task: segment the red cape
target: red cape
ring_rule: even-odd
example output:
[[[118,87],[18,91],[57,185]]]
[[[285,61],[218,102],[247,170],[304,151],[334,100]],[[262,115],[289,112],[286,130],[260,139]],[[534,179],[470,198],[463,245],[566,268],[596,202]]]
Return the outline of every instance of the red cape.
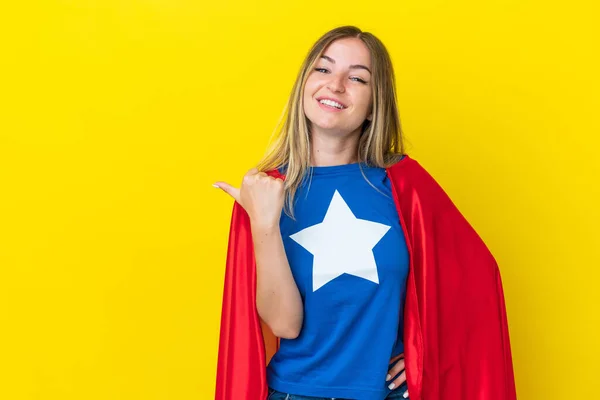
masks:
[[[404,313],[404,338],[407,384],[410,400],[514,400],[516,395],[507,320],[501,277],[496,261],[482,240],[439,185],[417,161],[407,156],[387,170],[408,248],[410,263]],[[215,399],[220,400],[265,400],[267,396],[266,366],[278,347],[279,341],[259,316],[256,309],[256,270],[249,218],[241,206],[234,203],[228,247],[222,310]],[[285,178],[274,171],[270,175]]]

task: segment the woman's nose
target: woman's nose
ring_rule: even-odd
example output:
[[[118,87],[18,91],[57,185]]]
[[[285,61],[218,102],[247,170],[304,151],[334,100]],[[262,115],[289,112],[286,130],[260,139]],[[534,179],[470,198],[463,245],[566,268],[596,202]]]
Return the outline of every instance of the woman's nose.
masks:
[[[345,90],[345,88],[342,76],[332,76],[332,77],[328,85],[328,87],[331,91],[343,93]]]

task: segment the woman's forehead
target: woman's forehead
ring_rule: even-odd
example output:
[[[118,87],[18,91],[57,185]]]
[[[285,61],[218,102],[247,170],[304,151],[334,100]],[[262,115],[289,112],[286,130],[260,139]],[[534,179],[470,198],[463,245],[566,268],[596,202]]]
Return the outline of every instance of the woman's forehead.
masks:
[[[370,67],[371,59],[370,51],[364,43],[359,38],[342,38],[344,39],[339,39],[329,44],[322,54],[321,59],[324,59],[335,64],[362,64]]]

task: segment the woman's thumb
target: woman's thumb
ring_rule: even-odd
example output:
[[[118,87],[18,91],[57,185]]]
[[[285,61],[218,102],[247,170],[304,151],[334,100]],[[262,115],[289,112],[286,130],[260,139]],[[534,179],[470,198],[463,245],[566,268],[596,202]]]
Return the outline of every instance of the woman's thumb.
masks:
[[[216,182],[213,186],[221,189],[227,193],[232,197],[239,203],[240,201],[240,189],[232,186],[225,182]]]

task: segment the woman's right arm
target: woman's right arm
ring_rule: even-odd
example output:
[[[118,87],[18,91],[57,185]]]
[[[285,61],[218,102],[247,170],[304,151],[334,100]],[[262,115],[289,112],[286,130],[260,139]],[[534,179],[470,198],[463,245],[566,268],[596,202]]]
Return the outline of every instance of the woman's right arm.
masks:
[[[275,335],[282,338],[293,339],[299,335],[303,321],[303,303],[297,286],[293,277],[285,251],[279,225],[263,225],[259,223],[251,223],[252,233],[257,270],[257,289],[256,304],[259,315],[269,326]]]
[[[216,185],[233,197],[246,211],[250,219],[257,272],[257,283],[256,306],[261,319],[268,325],[277,337],[292,339],[299,335],[303,321],[303,303],[297,286],[293,277],[285,251],[279,227],[279,222],[283,206],[284,192],[284,181],[270,176],[253,168],[245,175],[240,190],[224,182],[220,182]]]

